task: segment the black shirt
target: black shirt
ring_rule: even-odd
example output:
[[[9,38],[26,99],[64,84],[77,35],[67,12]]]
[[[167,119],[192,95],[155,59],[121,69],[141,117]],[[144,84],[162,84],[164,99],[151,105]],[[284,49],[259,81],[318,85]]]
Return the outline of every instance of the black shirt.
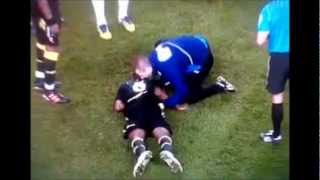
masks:
[[[159,110],[158,102],[159,103],[161,102],[160,101],[156,95],[154,94],[155,82],[152,80],[128,80],[128,81],[120,86],[116,99],[120,100],[125,104],[124,115],[127,116],[133,113],[135,114],[138,113],[142,115],[147,115],[154,112]]]

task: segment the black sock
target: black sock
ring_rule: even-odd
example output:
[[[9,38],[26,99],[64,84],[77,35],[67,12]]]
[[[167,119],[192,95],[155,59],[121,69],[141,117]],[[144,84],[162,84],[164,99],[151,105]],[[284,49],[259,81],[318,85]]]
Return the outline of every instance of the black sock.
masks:
[[[146,150],[146,147],[144,142],[142,138],[136,138],[132,140],[131,145],[133,152],[137,159],[140,155],[140,154]]]
[[[274,133],[273,132],[273,137],[278,137],[276,136],[280,135],[281,131],[281,124],[283,117],[283,106],[282,102],[281,104],[274,104],[273,102],[272,107],[272,117]]]
[[[45,89],[50,91],[53,90],[54,90],[55,86],[54,81],[55,83],[56,73],[56,63],[55,61],[47,60],[46,58],[45,63]]]
[[[161,147],[161,151],[165,150],[168,151],[172,152],[173,148],[172,147],[172,141],[171,137],[167,136],[163,136],[159,138],[158,142]]]
[[[212,85],[207,88],[206,87],[207,91],[209,91],[211,95],[212,95],[224,92],[226,91],[225,88],[220,85],[219,85],[216,83]]]

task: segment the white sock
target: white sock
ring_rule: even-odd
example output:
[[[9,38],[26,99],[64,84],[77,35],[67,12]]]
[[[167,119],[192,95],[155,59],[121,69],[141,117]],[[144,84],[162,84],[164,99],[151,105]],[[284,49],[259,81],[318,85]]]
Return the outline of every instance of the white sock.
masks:
[[[54,83],[49,85],[50,84],[44,83],[44,85],[45,89],[51,91],[49,90],[54,90],[55,88],[55,84]]]
[[[120,22],[124,17],[128,16],[127,13],[129,4],[129,0],[118,0],[118,21]]]
[[[105,15],[105,0],[91,0],[93,7],[96,18],[97,27],[101,26],[99,25],[107,24],[107,21]]]
[[[35,73],[35,77],[37,78],[44,79],[45,77],[45,73],[41,71],[36,70]]]

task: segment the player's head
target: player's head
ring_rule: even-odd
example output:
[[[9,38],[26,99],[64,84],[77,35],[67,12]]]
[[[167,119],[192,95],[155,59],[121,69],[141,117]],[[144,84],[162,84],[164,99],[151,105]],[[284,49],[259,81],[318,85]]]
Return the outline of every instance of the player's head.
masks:
[[[151,65],[147,57],[138,55],[140,56],[138,56],[135,57],[133,62],[134,74],[136,76],[140,79],[143,79],[150,78],[152,75],[153,70]]]

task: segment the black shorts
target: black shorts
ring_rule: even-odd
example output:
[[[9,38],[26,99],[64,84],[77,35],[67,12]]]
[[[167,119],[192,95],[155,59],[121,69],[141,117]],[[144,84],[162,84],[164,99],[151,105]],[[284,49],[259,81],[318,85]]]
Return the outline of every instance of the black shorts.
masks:
[[[289,53],[271,53],[270,56],[268,68],[267,73],[267,83],[266,87],[268,91],[272,94],[277,94],[283,92],[285,88],[286,82],[289,78]]]
[[[126,123],[123,129],[123,136],[126,140],[127,139],[129,135],[133,130],[138,129],[142,129],[146,131],[146,135],[147,137],[151,137],[152,136],[152,132],[155,128],[160,127],[162,127],[168,130],[171,135],[172,131],[170,126],[167,122],[166,117],[164,111],[159,107],[161,106],[155,106],[155,107],[148,110],[144,108],[137,109],[137,112],[129,112],[125,117]]]

